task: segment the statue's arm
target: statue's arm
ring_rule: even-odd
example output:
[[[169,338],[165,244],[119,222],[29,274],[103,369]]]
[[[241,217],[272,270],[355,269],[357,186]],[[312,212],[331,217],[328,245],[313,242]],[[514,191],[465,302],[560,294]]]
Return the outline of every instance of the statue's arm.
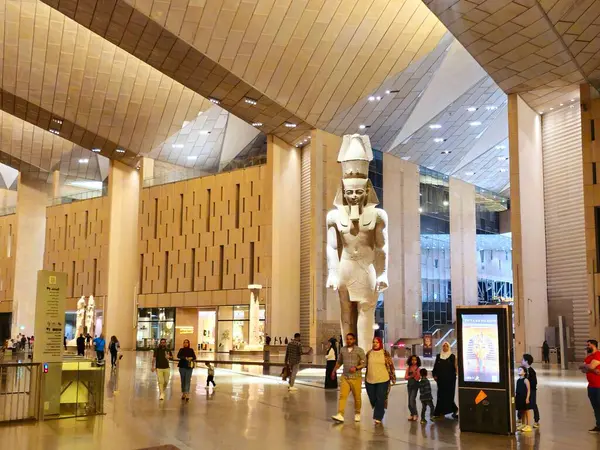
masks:
[[[338,247],[338,242],[336,226],[336,222],[337,210],[332,210],[327,215],[326,224],[327,222],[327,247],[326,254],[327,258],[328,274],[326,288],[338,289],[338,268],[339,264]]]
[[[377,223],[375,229],[376,234],[375,238],[376,244],[375,248],[376,252],[375,257],[376,257],[375,266],[377,274],[377,290],[380,291],[387,289],[388,285],[388,275],[387,277],[389,248],[388,235],[388,217],[386,212],[381,209],[376,209],[377,213]]]

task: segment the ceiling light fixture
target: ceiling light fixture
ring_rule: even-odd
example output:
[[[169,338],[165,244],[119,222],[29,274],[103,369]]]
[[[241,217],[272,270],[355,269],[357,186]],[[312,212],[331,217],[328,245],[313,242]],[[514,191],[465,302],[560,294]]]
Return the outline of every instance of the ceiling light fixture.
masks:
[[[469,107],[468,106],[467,111],[472,112],[476,111],[478,109],[475,107]]]
[[[375,97],[373,96],[369,96],[368,99],[368,101],[375,101]]]
[[[494,149],[501,150],[502,150],[506,148],[504,145],[498,145],[494,147],[496,148]]]
[[[49,131],[54,134],[57,135],[59,135],[60,134],[59,130],[51,129]]]
[[[295,128],[297,125],[293,123],[286,122],[285,125],[285,127],[290,128]]]
[[[63,122],[62,120],[57,118],[53,118],[52,121],[58,124],[61,124],[62,126]]]
[[[101,151],[101,149],[99,148],[92,148],[91,151],[95,153],[100,153]]]
[[[550,111],[554,110],[554,108],[550,108]]]
[[[379,101],[381,100],[381,96],[376,96],[376,100]]]
[[[471,176],[475,174],[476,173],[472,172],[468,171],[470,172],[465,172],[466,177],[467,176]]]
[[[120,148],[118,148],[117,147],[116,152],[121,154],[125,153],[125,150]]]
[[[498,170],[503,173],[507,172],[507,169],[506,168],[502,168]]]
[[[362,124],[360,126],[359,124],[359,129],[361,129],[361,130],[366,128],[366,125]]]
[[[196,160],[197,158],[197,156],[195,155],[188,155],[187,158],[189,160]]]
[[[78,162],[81,164],[87,164],[89,161],[89,159],[85,158],[81,158],[83,159],[79,159]]]
[[[176,149],[180,149],[184,148],[184,144],[172,144],[172,148]]]
[[[206,130],[201,130],[200,129],[199,134],[203,135],[207,135],[210,134],[210,131]]]
[[[506,156],[501,156],[496,159],[499,161],[506,161],[510,158]]]
[[[245,98],[245,103],[252,105],[256,105],[257,103],[257,101],[253,99],[249,98]]]
[[[438,124],[433,124],[429,125],[429,128],[432,129],[438,129],[442,128],[442,125]]]
[[[259,127],[263,126],[263,123],[259,122],[256,122],[252,123],[252,126],[257,127]]]
[[[385,93],[386,94],[388,95],[392,92],[390,90],[386,90]]]
[[[220,101],[217,99],[211,97],[210,99],[209,97],[209,101],[214,104],[218,104],[216,105],[220,104]]]
[[[441,153],[446,155],[451,153],[451,151],[447,150],[442,151]]]
[[[480,126],[482,123],[479,121],[472,121],[474,122],[470,122],[470,126],[476,127],[474,126]]]
[[[433,141],[437,143],[442,143],[446,140],[443,138],[434,138]]]
[[[490,106],[486,106],[486,110],[491,111],[496,110],[497,108],[497,106],[493,105],[488,105]]]
[[[561,107],[565,104],[562,103],[558,106],[562,106]]]
[[[411,157],[409,156],[402,156],[401,159],[407,161],[411,159]]]

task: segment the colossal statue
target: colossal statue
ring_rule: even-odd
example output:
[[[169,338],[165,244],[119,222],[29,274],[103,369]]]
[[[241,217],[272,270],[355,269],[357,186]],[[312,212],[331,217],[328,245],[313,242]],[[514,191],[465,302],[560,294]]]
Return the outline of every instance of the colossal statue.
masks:
[[[328,270],[327,287],[338,291],[341,309],[341,325],[343,334],[351,332],[357,334],[359,346],[366,350],[370,348],[374,332],[374,312],[379,293],[388,288],[387,268],[388,262],[387,213],[382,209],[375,206],[380,202],[368,177],[369,163],[373,158],[369,137],[355,134],[344,136],[338,159],[342,166],[342,182],[334,201],[335,209],[328,212],[327,219],[327,260]]]

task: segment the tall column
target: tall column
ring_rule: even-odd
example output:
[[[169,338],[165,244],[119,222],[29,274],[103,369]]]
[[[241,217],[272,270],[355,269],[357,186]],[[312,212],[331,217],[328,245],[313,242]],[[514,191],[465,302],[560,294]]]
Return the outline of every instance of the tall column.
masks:
[[[532,354],[535,359],[541,359],[540,345],[543,341],[548,320],[544,202],[541,118],[516,94],[509,94],[508,100],[510,174],[511,196],[511,219],[513,258],[513,267],[514,315],[517,355],[527,352]]]
[[[389,265],[388,270],[389,288],[384,294],[384,308],[388,345],[400,338],[416,338],[421,336],[421,312],[422,308],[421,291],[421,264],[419,195],[420,189],[420,178],[418,166],[384,152],[383,168],[384,194],[383,204],[388,214]]]
[[[15,259],[14,294],[13,299],[12,336],[22,333],[31,336],[34,332],[37,272],[43,268],[45,241],[46,207],[48,203],[48,183],[20,173],[18,183],[16,230],[16,244],[14,249]]]
[[[105,336],[117,335],[122,349],[135,349],[135,323],[137,290],[136,285],[139,278],[138,231],[138,213],[140,190],[139,172],[135,169],[116,161],[111,161],[110,165],[108,194],[110,207],[109,242],[108,283],[108,293],[104,308],[104,332]]]
[[[59,170],[55,170],[52,174],[52,196],[53,198],[57,198],[61,197],[61,187],[60,172]]]
[[[451,277],[453,312],[453,320],[456,320],[456,305],[478,305],[476,237],[475,194],[475,187],[458,179],[450,178],[449,188],[450,196],[449,208],[450,216],[450,245]]]
[[[284,142],[278,138],[271,135],[267,137],[267,165],[272,183],[271,190],[272,220],[272,259],[271,306],[268,312],[270,319],[270,332],[272,336],[291,337],[300,330],[300,182],[301,160],[300,150]]]

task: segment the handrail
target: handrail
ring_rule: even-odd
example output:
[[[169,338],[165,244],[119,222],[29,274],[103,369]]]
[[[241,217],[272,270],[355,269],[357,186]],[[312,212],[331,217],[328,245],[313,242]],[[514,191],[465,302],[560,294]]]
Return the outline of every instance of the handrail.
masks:
[[[445,338],[454,331],[454,328],[450,328],[438,341],[435,345],[436,347],[442,344],[443,343]]]

